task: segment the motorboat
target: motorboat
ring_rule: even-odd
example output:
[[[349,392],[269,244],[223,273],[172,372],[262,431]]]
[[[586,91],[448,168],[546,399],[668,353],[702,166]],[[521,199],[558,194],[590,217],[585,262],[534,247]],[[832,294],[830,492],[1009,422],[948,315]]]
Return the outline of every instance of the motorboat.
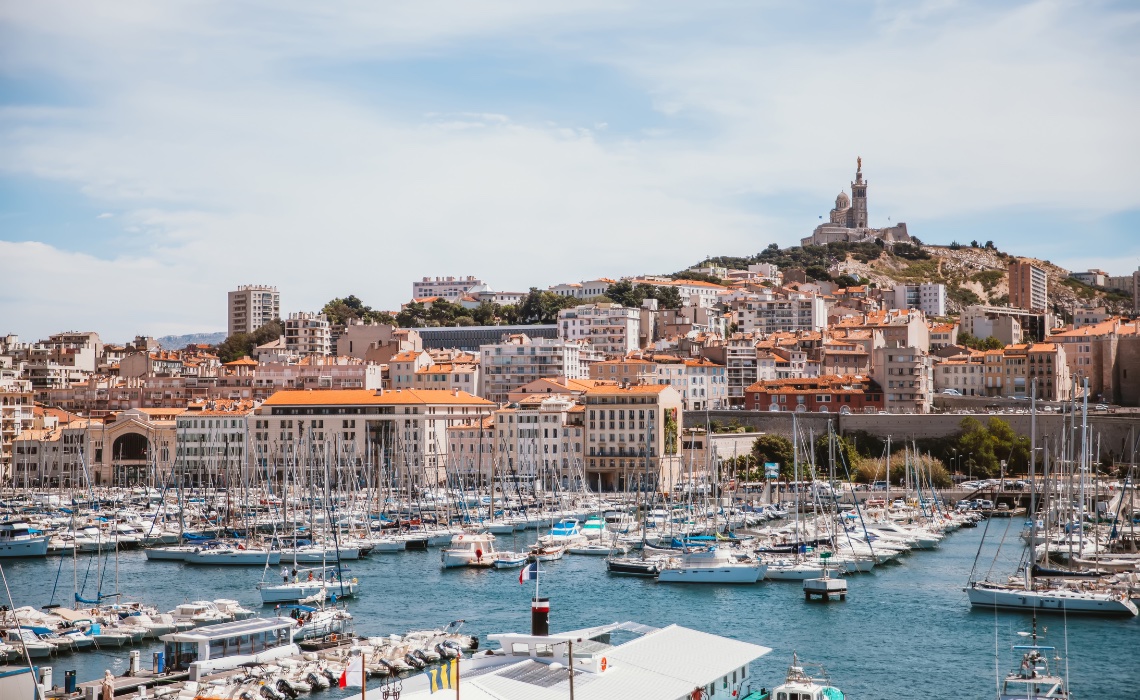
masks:
[[[47,658],[57,651],[56,646],[39,638],[32,630],[12,628],[7,631],[3,641],[18,650],[21,656],[25,655],[33,659]]]
[[[582,525],[580,529],[581,534],[590,540],[598,540],[608,533],[606,521],[601,517],[593,516],[588,518]]]
[[[648,558],[638,557],[611,557],[606,560],[608,572],[615,575],[651,578],[655,578],[668,560],[664,557],[652,557]]]
[[[494,544],[495,536],[488,532],[467,532],[453,536],[449,546],[441,551],[441,561],[443,568],[470,567],[488,568],[493,566],[495,550]]]
[[[797,655],[794,651],[792,664],[788,669],[784,682],[773,689],[766,697],[774,700],[844,700],[844,694],[839,689],[832,686],[820,666],[821,677],[813,677],[807,674],[801,665]],[[764,697],[766,696],[750,694],[745,696],[745,700],[755,697]]]
[[[7,521],[0,524],[0,558],[35,557],[43,557],[47,555],[50,537],[31,527],[26,521]]]
[[[530,548],[530,557],[541,562],[548,562],[562,559],[566,552],[569,545],[565,543],[545,543],[541,542],[534,545]],[[587,541],[582,537],[582,543]]]
[[[494,568],[499,569],[504,569],[517,568],[525,565],[529,560],[529,554],[524,552],[523,553],[510,551],[497,551],[494,556]]]
[[[326,637],[332,635],[348,635],[352,630],[352,615],[345,610],[334,607],[320,607],[304,605],[288,605],[279,607],[276,612],[277,617],[287,616],[296,622],[297,626],[294,630],[293,637],[295,641],[300,641]]]
[[[242,607],[238,601],[230,599],[217,599],[213,601],[221,613],[231,616],[235,620],[245,620],[256,616],[255,611]]]
[[[770,559],[765,561],[767,567],[764,576],[765,580],[777,580],[800,581],[824,577],[825,569],[822,564],[812,563],[790,559]]]
[[[176,624],[189,623],[195,627],[229,622],[233,620],[232,616],[222,612],[212,601],[195,601],[187,603],[182,603],[168,613],[173,619]]]
[[[679,557],[670,557],[658,574],[658,581],[668,583],[755,583],[764,577],[767,568],[765,564],[752,558],[746,554],[733,551],[729,548],[716,545],[684,550]]]

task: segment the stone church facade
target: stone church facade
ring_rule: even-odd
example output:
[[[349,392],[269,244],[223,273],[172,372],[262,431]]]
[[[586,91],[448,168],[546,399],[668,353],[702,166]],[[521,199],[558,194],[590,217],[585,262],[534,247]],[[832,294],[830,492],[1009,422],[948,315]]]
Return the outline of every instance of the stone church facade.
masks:
[[[868,226],[867,188],[868,182],[864,181],[861,168],[861,158],[858,158],[855,179],[851,184],[851,197],[842,190],[836,198],[835,208],[831,210],[828,221],[816,227],[811,236],[801,239],[801,245],[823,245],[836,242],[861,242],[882,239],[885,243],[908,242],[912,240],[907,231],[906,224],[901,222],[893,227],[875,229]]]

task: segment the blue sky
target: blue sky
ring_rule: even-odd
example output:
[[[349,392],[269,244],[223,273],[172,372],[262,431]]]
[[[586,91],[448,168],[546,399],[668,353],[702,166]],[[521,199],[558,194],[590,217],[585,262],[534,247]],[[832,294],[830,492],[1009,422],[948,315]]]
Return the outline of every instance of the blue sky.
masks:
[[[275,283],[286,311],[314,310],[331,297],[356,294],[374,306],[396,308],[419,275],[477,274],[499,289],[521,289],[607,275],[676,271],[710,254],[753,254],[773,242],[789,246],[810,231],[852,177],[856,155],[863,156],[873,224],[902,221],[925,242],[994,240],[1001,249],[1081,269],[1094,265],[1119,275],[1140,267],[1139,50],[1140,9],[1130,3],[1068,2],[619,2],[145,2],[89,3],[44,1],[0,5],[0,329],[32,340],[63,329],[94,329],[111,339],[223,329],[226,290],[243,283]]]

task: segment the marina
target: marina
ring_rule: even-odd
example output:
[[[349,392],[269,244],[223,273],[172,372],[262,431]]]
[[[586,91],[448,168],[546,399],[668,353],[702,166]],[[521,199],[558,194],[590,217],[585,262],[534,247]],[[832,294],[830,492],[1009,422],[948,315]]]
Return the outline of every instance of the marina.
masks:
[[[661,629],[673,624],[770,648],[776,651],[749,663],[750,678],[770,690],[785,677],[790,654],[825,665],[833,683],[849,697],[905,698],[929,683],[953,684],[964,696],[983,697],[994,689],[994,637],[1011,638],[1030,625],[1028,614],[973,610],[962,588],[987,528],[978,527],[950,533],[932,550],[915,549],[863,574],[845,575],[850,590],[846,602],[826,605],[804,603],[799,582],[771,581],[749,584],[680,585],[607,572],[606,557],[568,555],[542,564],[542,592],[556,602],[551,621],[554,629],[577,629],[631,619]],[[367,584],[365,592],[337,603],[351,615],[356,634],[365,638],[386,637],[466,619],[465,632],[481,636],[526,628],[525,609],[533,588],[519,585],[520,575],[490,567],[443,567],[439,548],[369,556],[352,562],[348,574]],[[203,567],[176,561],[148,561],[144,551],[119,551],[115,573],[124,600],[143,598],[155,608],[209,616],[217,601],[229,599],[269,620],[280,617],[276,605],[261,605],[257,585],[278,576],[277,566],[264,571],[251,567]],[[1070,685],[1085,692],[1126,698],[1130,682],[1102,668],[1132,664],[1131,651],[1140,641],[1136,618],[1069,617],[1047,619],[1054,641],[1064,625],[1069,647]],[[47,605],[58,582],[57,603],[70,597],[72,558],[5,559],[4,570],[17,607]],[[165,647],[154,637],[89,651],[58,653],[34,660],[35,666],[52,666],[57,686],[71,669],[81,682],[99,679],[107,668],[120,677],[130,666],[130,651],[137,650],[148,661]],[[1005,535],[1006,547],[996,554],[987,548],[982,555],[995,558],[995,567],[1015,568],[1019,558],[1018,519],[989,520],[989,537]],[[924,663],[922,683],[892,674],[895,654],[902,649]],[[534,530],[496,536],[497,551],[526,551],[536,539]],[[95,557],[78,558],[81,568]]]

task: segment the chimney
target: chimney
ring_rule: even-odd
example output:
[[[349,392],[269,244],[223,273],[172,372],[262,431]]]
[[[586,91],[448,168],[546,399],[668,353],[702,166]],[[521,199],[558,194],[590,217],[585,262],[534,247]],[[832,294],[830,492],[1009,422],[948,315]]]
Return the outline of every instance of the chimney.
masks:
[[[549,613],[550,609],[549,598],[532,598],[532,627],[531,632],[532,636],[549,636]]]

